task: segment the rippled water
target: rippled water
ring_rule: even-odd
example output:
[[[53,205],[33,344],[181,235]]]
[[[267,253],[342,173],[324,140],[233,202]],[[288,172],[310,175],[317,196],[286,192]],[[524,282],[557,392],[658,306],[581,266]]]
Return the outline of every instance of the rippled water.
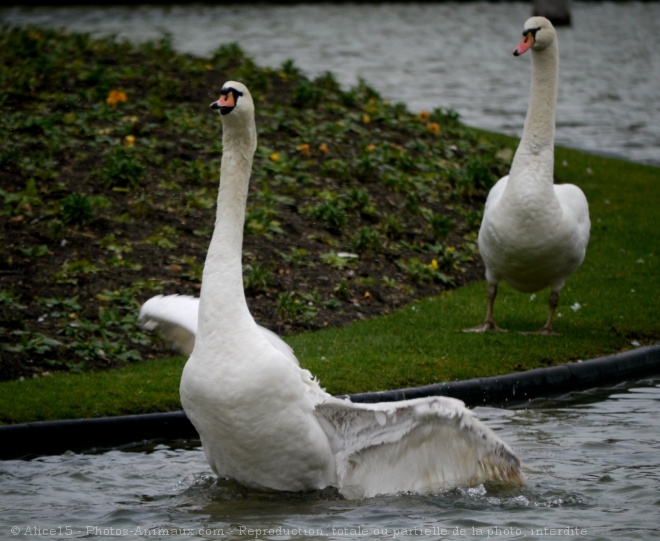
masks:
[[[404,102],[414,111],[443,107],[457,110],[467,124],[520,136],[527,106],[530,71],[529,54],[517,59],[510,54],[519,41],[523,22],[531,14],[530,2],[407,3],[270,6],[261,4],[208,6],[149,7],[0,9],[0,21],[16,24],[37,24],[102,34],[112,33],[138,41],[171,33],[176,49],[205,56],[223,43],[235,41],[261,65],[275,67],[290,58],[311,77],[330,70],[347,87],[363,78],[389,100]],[[557,121],[557,142],[563,145],[660,165],[660,109],[658,102],[660,79],[660,2],[573,2],[573,27],[559,29],[561,65]]]
[[[0,461],[0,538],[9,539],[13,527],[20,538],[48,534],[53,539],[157,538],[171,540],[198,539],[344,540],[369,539],[517,539],[654,540],[660,538],[659,506],[660,458],[660,380],[640,382],[629,388],[579,394],[562,400],[539,402],[532,407],[513,411],[478,407],[476,413],[512,445],[528,467],[526,488],[479,487],[429,496],[382,497],[358,501],[343,500],[331,491],[303,495],[259,494],[213,478],[199,446],[160,446],[95,454],[68,454],[25,461]]]

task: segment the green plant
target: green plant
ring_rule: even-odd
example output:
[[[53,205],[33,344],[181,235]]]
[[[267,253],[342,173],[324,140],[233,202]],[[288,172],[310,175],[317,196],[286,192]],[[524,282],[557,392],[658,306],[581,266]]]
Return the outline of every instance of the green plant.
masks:
[[[0,196],[2,196],[6,207],[8,208],[11,215],[16,215],[27,212],[27,213],[31,213],[34,207],[41,205],[41,200],[34,177],[27,180],[24,190],[14,193],[0,189]]]
[[[351,239],[351,246],[353,250],[359,254],[371,251],[375,252],[381,248],[383,240],[379,232],[375,228],[369,227],[361,227]]]
[[[78,284],[79,279],[84,276],[97,274],[102,271],[100,267],[85,260],[77,260],[79,261],[66,262],[62,265],[61,269],[52,276],[52,280],[56,283],[61,284]]]
[[[203,263],[198,262],[197,258],[188,255],[181,257],[174,257],[172,262],[183,265],[183,269],[180,274],[180,276],[190,281],[199,282],[201,281],[203,270]]]
[[[281,257],[284,262],[299,265],[307,263],[309,260],[310,253],[309,250],[303,248],[291,247],[288,253],[282,253]]]
[[[134,188],[138,186],[146,169],[138,158],[135,152],[130,149],[120,147],[116,147],[107,155],[106,162],[106,166],[101,172],[104,183],[111,188]]]
[[[321,254],[320,258],[324,264],[338,269],[342,269],[350,265],[353,260],[354,260],[355,256],[354,254],[338,253],[334,251],[331,251],[326,253]]]
[[[318,309],[311,303],[294,292],[282,292],[277,296],[276,303],[276,308],[278,315],[288,321],[299,321],[304,324],[311,323],[316,317],[318,313]]]
[[[394,214],[386,214],[381,226],[381,230],[386,237],[392,239],[396,239],[400,237],[403,232],[403,225],[401,219],[398,215]]]
[[[323,90],[315,85],[314,83],[304,79],[299,82],[292,90],[292,102],[295,107],[308,108],[317,107],[323,98]]]
[[[244,266],[243,284],[246,291],[252,293],[265,292],[273,283],[273,278],[271,273],[263,266],[257,263],[253,263]]]
[[[321,221],[330,230],[337,233],[341,232],[348,219],[346,212],[340,207],[336,201],[332,200],[327,200],[307,209],[307,214],[314,220]]]
[[[430,263],[426,264],[421,261],[417,258],[413,257],[407,261],[400,261],[399,264],[402,269],[407,273],[409,279],[415,283],[436,282],[443,284],[453,284],[453,278],[440,271],[437,260],[433,259]]]
[[[20,302],[20,297],[13,288],[8,289],[4,289],[0,290],[0,306],[4,306],[15,309],[19,310],[25,308],[25,305]]]
[[[62,342],[40,333],[32,333],[21,330],[14,330],[11,335],[19,338],[19,342],[12,344],[3,344],[0,346],[3,350],[14,353],[20,353],[28,358],[33,355],[42,356],[51,353],[55,347],[63,345]]]
[[[19,249],[24,256],[32,258],[42,257],[49,254],[49,250],[47,246],[43,245],[37,245]]]
[[[455,223],[453,219],[449,216],[443,215],[438,215],[434,213],[431,213],[428,218],[434,237],[439,240],[444,240],[453,230]]]
[[[45,298],[39,299],[39,303],[49,310],[49,317],[59,318],[63,315],[68,315],[80,311],[82,307],[79,302],[79,294],[74,297],[65,299],[57,298]]]
[[[62,210],[62,220],[64,224],[69,224],[84,225],[90,222],[94,219],[94,210],[92,200],[87,196],[76,192],[68,195],[61,199],[60,203]]]
[[[282,234],[283,231],[278,220],[276,219],[277,213],[273,208],[267,207],[261,207],[248,211],[246,215],[244,229],[245,235],[263,235],[268,238],[272,238],[272,234]]]
[[[145,243],[152,244],[160,248],[167,250],[176,248],[177,244],[175,241],[177,234],[177,232],[175,228],[171,226],[162,226],[157,228],[154,234],[145,239]]]

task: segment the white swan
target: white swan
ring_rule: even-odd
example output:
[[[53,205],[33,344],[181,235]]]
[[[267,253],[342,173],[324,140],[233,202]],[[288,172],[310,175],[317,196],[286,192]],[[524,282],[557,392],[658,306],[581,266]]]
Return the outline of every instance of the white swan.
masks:
[[[222,114],[223,146],[217,218],[203,273],[198,317],[193,315],[198,300],[179,296],[157,297],[142,305],[141,321],[152,327],[165,325],[165,331],[182,327],[195,343],[182,375],[180,391],[183,408],[200,435],[206,458],[216,475],[233,479],[248,487],[285,491],[303,491],[335,486],[347,497],[363,497],[407,491],[424,492],[494,480],[523,483],[519,460],[510,448],[456,399],[438,397],[377,404],[359,404],[327,394],[308,371],[300,368],[290,349],[283,341],[257,325],[248,310],[243,290],[241,255],[245,209],[256,138],[253,101],[247,88],[239,82],[226,82],[219,100],[211,105]]]
[[[587,199],[579,187],[569,184],[553,185],[555,116],[558,70],[558,49],[556,31],[545,17],[532,17],[525,22],[522,40],[513,53],[517,56],[531,48],[532,62],[532,78],[529,104],[522,137],[514,157],[509,175],[499,180],[488,194],[478,238],[479,250],[486,267],[486,277],[488,284],[488,301],[486,318],[480,326],[466,330],[477,332],[500,330],[493,318],[493,307],[499,281],[504,280],[519,291],[534,292],[550,287],[549,316],[539,334],[554,334],[552,324],[559,296],[565,281],[583,262],[589,238],[590,224]]]

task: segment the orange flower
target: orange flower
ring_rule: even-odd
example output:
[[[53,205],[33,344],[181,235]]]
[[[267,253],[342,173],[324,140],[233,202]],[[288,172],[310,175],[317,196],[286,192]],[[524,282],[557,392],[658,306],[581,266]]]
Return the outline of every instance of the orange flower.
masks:
[[[427,124],[427,129],[432,132],[432,133],[437,134],[440,132],[440,127],[438,123],[436,122],[432,122]]]
[[[425,121],[428,121],[430,117],[430,113],[427,111],[423,111],[419,113],[420,118]]]
[[[376,145],[372,144],[369,144],[365,149],[366,152],[372,152],[376,149]]]
[[[126,135],[124,139],[124,145],[127,147],[133,147],[135,144],[135,139],[136,139],[134,135]]]
[[[115,90],[111,90],[108,95],[106,99],[106,103],[116,110],[118,102],[127,102],[127,97],[126,93],[121,91]]]
[[[301,153],[303,157],[309,157],[311,153],[310,150],[310,145],[306,143],[297,146],[296,149]]]
[[[328,154],[329,150],[327,144],[325,143],[321,143],[323,144],[319,145],[319,150],[324,154]]]

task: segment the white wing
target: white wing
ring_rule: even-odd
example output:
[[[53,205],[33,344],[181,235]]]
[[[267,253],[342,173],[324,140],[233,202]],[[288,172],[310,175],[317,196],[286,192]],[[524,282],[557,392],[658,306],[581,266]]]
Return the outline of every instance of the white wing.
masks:
[[[404,492],[424,493],[462,486],[472,486],[488,481],[498,481],[516,484],[524,483],[519,460],[510,448],[491,430],[474,417],[461,401],[445,397],[430,397],[389,403],[361,404],[330,397],[316,407],[317,417],[329,438],[336,460],[339,489],[346,497],[355,498]]]
[[[148,300],[142,305],[138,319],[138,323],[145,329],[150,331],[157,330],[170,342],[175,349],[184,354],[190,355],[193,349],[198,323],[198,315],[199,299],[189,296],[171,295],[167,296],[159,295]]]
[[[198,324],[199,298],[182,295],[158,295],[150,299],[143,304],[140,311],[138,322],[142,327],[148,330],[158,330],[167,340],[171,342],[174,348],[183,354],[190,355],[193,350]],[[298,365],[299,363],[291,347],[276,334],[268,329],[260,326],[261,331],[272,345],[287,356],[291,361]]]

